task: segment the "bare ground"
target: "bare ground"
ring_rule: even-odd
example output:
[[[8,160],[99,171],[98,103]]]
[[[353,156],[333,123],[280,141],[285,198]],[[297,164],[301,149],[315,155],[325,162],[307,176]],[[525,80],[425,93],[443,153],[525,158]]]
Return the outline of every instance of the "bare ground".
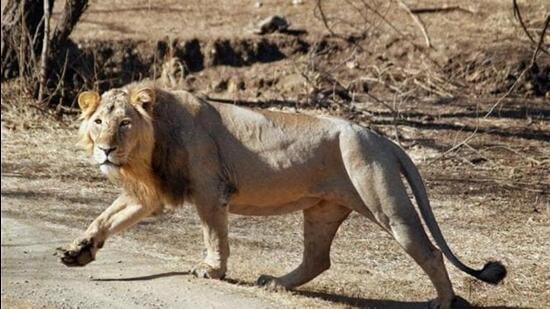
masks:
[[[251,288],[242,288],[217,282],[209,283],[192,277],[188,271],[176,271],[181,267],[174,258],[162,256],[152,251],[146,252],[139,243],[117,239],[112,242],[113,246],[119,248],[104,252],[102,260],[89,268],[67,271],[52,254],[52,246],[60,246],[70,241],[70,235],[77,232],[64,226],[40,223],[32,221],[13,219],[8,216],[2,216],[2,303],[9,307],[34,307],[127,308],[131,307],[154,308],[198,308],[220,307],[229,308],[271,308],[275,306],[285,306],[285,302],[278,302],[268,297],[258,297],[258,293]]]

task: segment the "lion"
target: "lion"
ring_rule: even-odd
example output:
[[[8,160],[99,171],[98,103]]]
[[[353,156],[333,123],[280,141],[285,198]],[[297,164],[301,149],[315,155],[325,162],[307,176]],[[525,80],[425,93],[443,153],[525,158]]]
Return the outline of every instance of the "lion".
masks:
[[[304,242],[303,261],[296,269],[280,277],[261,275],[256,283],[272,288],[291,289],[310,281],[330,267],[330,250],[332,241],[339,227],[351,212],[355,211],[374,222],[391,235],[428,275],[436,290],[437,297],[432,304],[444,308],[450,307],[456,298],[443,259],[443,254],[454,266],[480,280],[493,284],[499,283],[506,275],[506,268],[499,262],[489,262],[479,271],[462,263],[449,248],[434,217],[422,178],[411,159],[400,147],[381,135],[351,122],[333,117],[250,109],[229,104],[213,103],[183,91],[169,91],[144,82],[110,90],[102,94],[91,91],[82,92],[77,99],[82,112],[79,134],[80,141],[105,176],[123,188],[123,192],[71,245],[61,249],[61,262],[68,266],[83,266],[94,260],[97,252],[111,235],[126,229],[147,217],[166,208],[176,208],[187,202],[194,204],[201,221],[206,249],[205,258],[193,268],[192,273],[198,277],[220,279],[225,277],[230,249],[228,243],[228,213],[255,216],[279,215],[302,210],[304,218]],[[432,245],[423,227],[419,216],[407,194],[401,175],[405,177],[417,202],[420,213],[437,246]]]

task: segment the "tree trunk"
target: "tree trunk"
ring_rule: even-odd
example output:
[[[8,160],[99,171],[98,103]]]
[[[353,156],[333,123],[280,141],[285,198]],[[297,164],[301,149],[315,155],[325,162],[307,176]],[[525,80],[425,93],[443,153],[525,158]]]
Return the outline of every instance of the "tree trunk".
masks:
[[[2,81],[19,75],[28,76],[33,75],[33,70],[38,60],[42,46],[43,38],[43,22],[44,10],[43,0],[8,0],[6,4],[2,15],[1,38],[1,55],[2,59],[1,66]],[[54,0],[48,0],[51,8]]]
[[[48,92],[49,98],[54,98],[56,99],[53,105],[58,105],[62,104],[66,98],[65,87],[65,81],[70,77],[66,75],[67,65],[67,61],[70,61],[69,52],[70,47],[69,40],[69,36],[88,6],[88,0],[66,0],[64,8],[60,19],[57,24],[49,43],[49,51],[47,57],[43,62],[48,71],[45,72],[46,80],[46,88]]]
[[[50,14],[52,10],[49,6],[49,1],[43,1],[44,9],[44,29],[43,42],[41,54],[40,80],[38,96],[38,101],[41,102],[44,100],[45,89],[47,85],[48,63],[49,65],[48,56],[50,41],[49,39],[50,35]]]
[[[64,63],[66,59],[66,51],[70,34],[88,6],[88,0],[66,0],[64,9],[51,38],[47,55],[41,55],[44,38],[45,17],[50,15],[55,0],[7,0],[2,17],[2,44],[1,48],[2,58],[2,81],[18,76],[27,78],[26,85],[30,88],[28,89],[35,97],[39,95],[39,85],[43,85],[41,95],[53,95],[59,89],[58,85],[63,77]],[[50,14],[44,14],[44,7],[49,8]],[[47,6],[44,5],[44,1],[48,1]],[[42,73],[41,68],[47,69]]]
[[[51,41],[52,51],[55,52],[58,48],[63,46],[67,41],[72,31],[82,15],[88,7],[88,0],[66,0],[64,9],[60,20],[56,28]]]

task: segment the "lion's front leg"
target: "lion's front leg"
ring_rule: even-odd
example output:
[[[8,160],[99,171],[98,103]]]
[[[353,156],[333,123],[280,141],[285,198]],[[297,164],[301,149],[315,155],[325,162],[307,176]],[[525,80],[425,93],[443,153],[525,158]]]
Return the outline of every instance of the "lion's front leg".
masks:
[[[206,255],[203,260],[193,268],[192,272],[196,277],[205,278],[220,279],[224,277],[227,269],[227,262],[229,255],[228,232],[228,220],[227,207],[223,206],[216,202],[204,201],[197,201],[196,207],[202,224],[204,242],[206,249]]]
[[[84,266],[93,261],[97,252],[103,245],[106,239],[112,235],[129,227],[135,224],[152,213],[156,208],[144,206],[123,194],[109,207],[98,217],[94,220],[85,232],[66,247],[58,248],[61,262],[67,266]]]
[[[226,172],[222,165],[216,144],[210,135],[198,132],[197,139],[192,147],[188,147],[190,161],[188,165],[189,169],[189,180],[193,188],[189,198],[196,208],[202,224],[203,236],[206,249],[206,257],[191,270],[196,277],[205,278],[220,279],[224,277],[227,269],[227,262],[229,255],[228,232],[228,202],[235,189],[228,180]]]

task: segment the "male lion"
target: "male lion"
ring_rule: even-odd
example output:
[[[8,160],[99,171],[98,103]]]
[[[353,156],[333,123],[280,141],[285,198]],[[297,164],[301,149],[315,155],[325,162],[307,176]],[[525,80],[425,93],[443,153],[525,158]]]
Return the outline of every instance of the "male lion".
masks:
[[[396,239],[429,276],[438,294],[435,304],[445,308],[450,307],[455,297],[440,251],[459,269],[485,282],[496,284],[506,276],[506,269],[498,262],[489,262],[479,271],[463,264],[449,249],[434,218],[421,177],[414,164],[402,149],[387,139],[358,125],[337,118],[249,109],[232,105],[209,103],[183,91],[171,92],[141,83],[107,91],[101,96],[95,92],[82,92],[78,99],[82,112],[82,122],[79,133],[82,141],[103,173],[110,179],[121,185],[124,193],[92,223],[84,234],[61,252],[61,261],[68,266],[83,266],[91,262],[108,237],[133,225],[164,207],[177,207],[188,201],[195,205],[201,220],[207,252],[205,259],[194,268],[193,273],[202,278],[221,278],[225,275],[229,253],[227,213],[246,215],[277,215],[302,210],[304,215],[304,244],[303,261],[295,270],[281,277],[261,275],[257,283],[271,287],[293,288],[308,282],[330,267],[330,246],[337,229],[353,210],[375,222]],[[399,177],[402,173],[408,181],[418,203],[421,215],[439,248],[433,247]]]

